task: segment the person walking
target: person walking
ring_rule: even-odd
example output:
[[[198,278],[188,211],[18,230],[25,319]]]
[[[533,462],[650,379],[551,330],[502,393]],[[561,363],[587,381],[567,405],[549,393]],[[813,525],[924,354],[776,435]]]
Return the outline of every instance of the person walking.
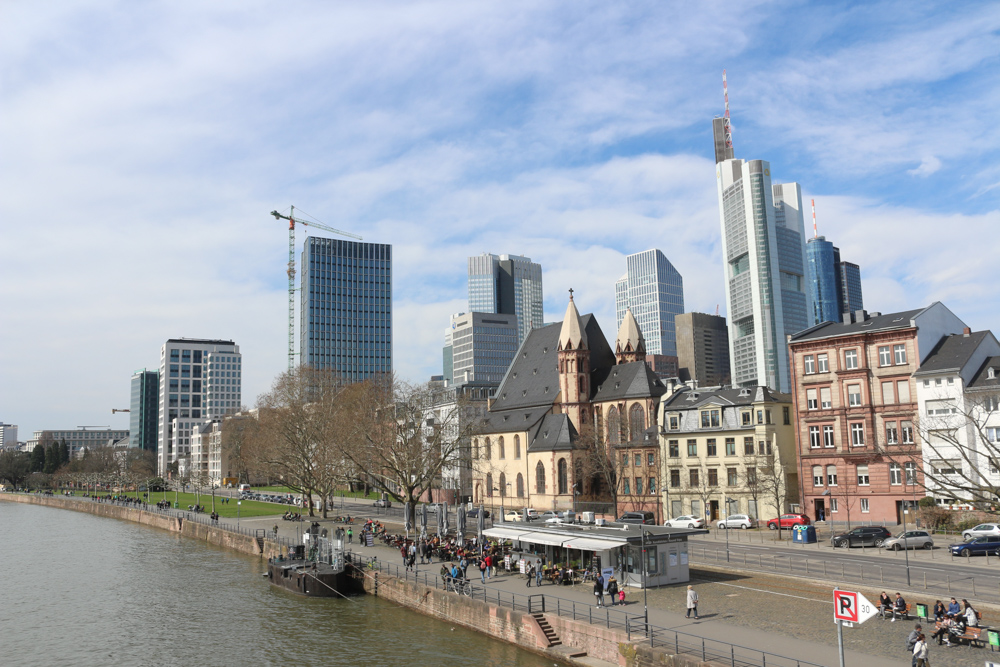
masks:
[[[486,583],[487,563],[487,558],[484,557],[479,559],[479,567],[481,575],[481,580],[484,585]]]
[[[599,578],[594,585],[594,594],[597,600],[595,605],[598,607],[603,607],[603,598],[604,592],[603,583]]]
[[[353,532],[352,528],[349,527],[347,530],[347,536],[348,544],[352,544],[353,542]]]
[[[526,585],[527,587],[531,587],[531,583],[535,576],[535,567],[529,562],[526,566],[526,572],[527,576]]]
[[[697,609],[699,597],[697,593],[690,584],[688,587],[686,600],[687,608],[686,618],[690,618],[692,611],[696,620],[699,618]]]
[[[611,599],[612,606],[618,606],[618,593],[619,593],[617,580],[613,576],[609,578],[607,589],[607,592]]]
[[[913,667],[929,667],[928,654],[928,644],[922,632],[918,637],[913,649]]]
[[[536,584],[537,588],[541,586],[543,577],[544,559],[538,560],[536,571],[535,569]]]
[[[922,626],[918,623],[907,637],[906,644],[906,650],[911,656],[911,665],[915,666],[916,662],[916,657],[914,654],[914,647],[919,639],[922,635]]]

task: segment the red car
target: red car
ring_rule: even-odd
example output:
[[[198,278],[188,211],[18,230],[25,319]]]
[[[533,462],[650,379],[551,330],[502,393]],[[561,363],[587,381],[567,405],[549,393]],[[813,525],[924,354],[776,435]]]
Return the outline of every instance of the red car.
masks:
[[[777,530],[779,526],[779,520],[781,528],[790,528],[796,525],[807,525],[811,522],[808,516],[801,514],[783,514],[778,518],[769,520],[767,523],[768,528],[772,530]]]

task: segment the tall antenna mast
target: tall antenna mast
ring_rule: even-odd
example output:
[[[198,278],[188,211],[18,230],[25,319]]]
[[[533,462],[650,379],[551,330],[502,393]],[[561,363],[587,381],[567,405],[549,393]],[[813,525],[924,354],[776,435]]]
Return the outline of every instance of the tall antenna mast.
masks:
[[[725,135],[725,140],[727,148],[732,149],[733,147],[730,114],[726,71],[724,68],[723,73],[723,85],[725,104],[724,120],[723,120]]]
[[[812,216],[813,220],[814,238],[818,238],[818,232],[816,218],[815,200],[811,198]]]

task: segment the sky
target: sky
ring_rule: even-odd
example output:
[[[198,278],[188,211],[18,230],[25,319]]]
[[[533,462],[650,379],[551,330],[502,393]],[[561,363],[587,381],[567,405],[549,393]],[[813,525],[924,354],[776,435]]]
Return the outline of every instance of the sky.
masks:
[[[722,71],[727,69],[735,157],[769,160],[774,182],[800,182],[805,203],[815,197],[819,231],[862,269],[865,307],[880,312],[918,308],[940,300],[975,330],[995,328],[1000,230],[1000,111],[1000,5],[994,2],[541,2],[135,2],[100,0],[51,3],[6,0],[0,13],[0,420],[18,426],[21,441],[35,430],[94,425],[128,428],[128,417],[110,410],[129,407],[131,373],[158,366],[162,343],[176,337],[233,339],[243,352],[243,402],[251,406],[287,366],[287,227],[268,214],[292,206],[324,224],[394,246],[394,367],[400,378],[418,383],[441,371],[441,348],[449,314],[467,310],[467,257],[485,252],[527,255],[543,266],[546,322],[562,319],[570,287],[581,312],[594,312],[609,339],[615,336],[614,286],[630,253],[658,247],[684,276],[685,310],[726,314],[710,119],[723,113]]]

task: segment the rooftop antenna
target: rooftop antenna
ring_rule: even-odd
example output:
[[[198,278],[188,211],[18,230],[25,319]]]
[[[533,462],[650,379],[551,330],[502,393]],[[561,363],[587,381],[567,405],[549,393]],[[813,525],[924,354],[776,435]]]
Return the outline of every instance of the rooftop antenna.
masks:
[[[733,146],[730,115],[728,93],[726,70],[724,68],[723,73],[723,85],[725,104],[725,111],[723,119],[726,147],[732,150]]]
[[[812,214],[814,234],[814,238],[818,238],[818,232],[816,218],[815,200],[811,199]]]

